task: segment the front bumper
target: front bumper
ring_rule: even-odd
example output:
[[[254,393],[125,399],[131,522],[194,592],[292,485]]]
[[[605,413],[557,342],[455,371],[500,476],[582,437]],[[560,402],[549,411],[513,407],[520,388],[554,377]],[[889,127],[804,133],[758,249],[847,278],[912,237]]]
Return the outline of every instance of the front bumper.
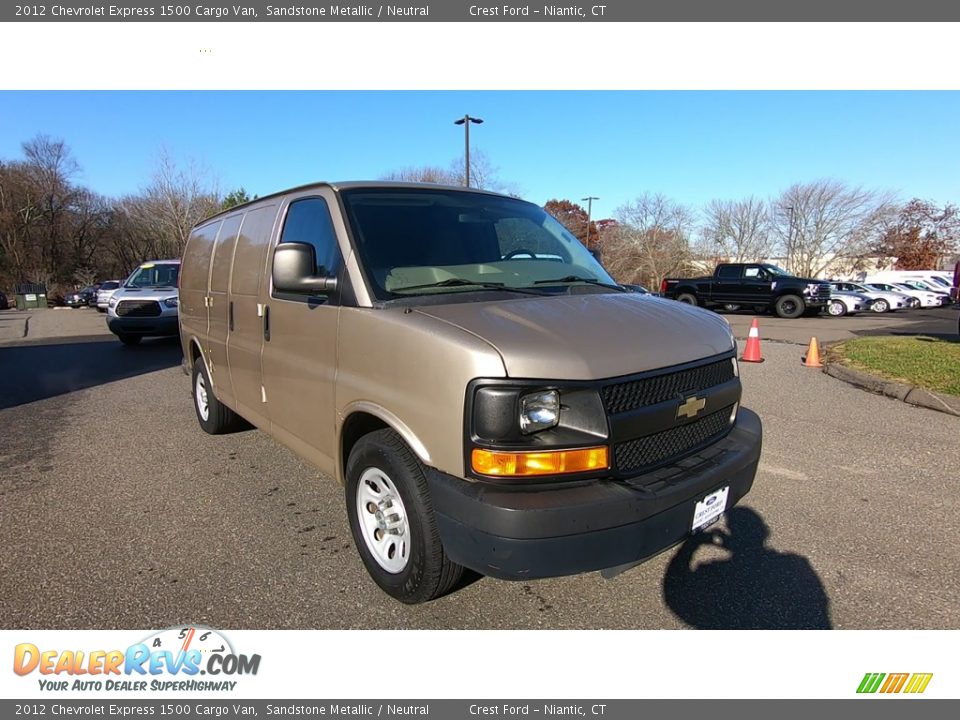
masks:
[[[146,317],[134,317],[130,318],[124,317],[108,316],[107,321],[108,327],[115,335],[134,335],[146,337],[162,337],[179,335],[178,315],[174,314],[168,316]]]
[[[725,438],[672,465],[626,481],[601,480],[548,487],[527,486],[517,487],[465,481],[429,468],[427,478],[441,538],[450,560],[486,575],[503,579],[524,579],[567,575],[640,562],[677,544],[690,535],[695,503],[714,490],[729,485],[728,509],[749,492],[755,476],[762,446],[762,427],[758,415],[741,407],[735,426]]]

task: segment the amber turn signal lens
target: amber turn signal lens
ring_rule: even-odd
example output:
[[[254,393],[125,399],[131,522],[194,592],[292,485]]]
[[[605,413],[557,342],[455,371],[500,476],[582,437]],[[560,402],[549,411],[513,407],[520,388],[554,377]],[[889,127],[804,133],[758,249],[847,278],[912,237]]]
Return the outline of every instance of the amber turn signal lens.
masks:
[[[535,452],[501,452],[475,448],[472,452],[472,469],[479,474],[498,477],[552,475],[576,473],[592,470],[605,469],[609,468],[608,449],[605,445],[597,447],[570,450]]]

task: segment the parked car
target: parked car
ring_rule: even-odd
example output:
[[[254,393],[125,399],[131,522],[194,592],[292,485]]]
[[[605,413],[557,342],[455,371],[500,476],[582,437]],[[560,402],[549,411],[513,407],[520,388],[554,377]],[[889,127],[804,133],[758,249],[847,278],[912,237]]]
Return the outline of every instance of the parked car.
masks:
[[[96,286],[92,285],[72,293],[69,293],[64,296],[64,305],[75,309],[79,307],[88,307],[96,304],[96,294],[97,290]]]
[[[816,313],[825,308],[829,302],[830,290],[826,283],[817,280],[795,277],[775,265],[763,263],[721,263],[716,268],[713,276],[694,278],[666,278],[661,284],[660,295],[685,303],[705,307],[751,306],[757,313],[771,309],[781,318],[795,318],[810,312]]]
[[[937,296],[938,305],[946,305],[950,303],[949,289],[943,289],[933,285],[924,281],[912,280],[909,280],[898,283],[894,283],[905,293],[908,289],[919,290],[932,293]]]
[[[178,332],[178,295],[177,284],[181,260],[158,260],[144,263],[135,270],[114,293],[108,302],[107,313],[107,325],[124,345],[136,345],[145,337],[157,337],[176,336]]]
[[[98,289],[96,299],[96,307],[101,312],[106,312],[108,305],[110,299],[120,286],[121,281],[117,280],[109,280],[103,282]]]
[[[866,287],[879,291],[900,293],[907,295],[913,299],[912,307],[938,307],[941,303],[940,297],[937,294],[932,292],[886,282],[867,282]]]
[[[875,300],[871,307],[871,311],[879,313],[904,309],[911,307],[912,303],[910,297],[903,293],[897,292],[880,291],[859,283],[843,281],[829,281],[831,291],[855,292],[871,298]]]
[[[650,291],[645,287],[641,285],[637,284],[623,284],[622,286],[632,292],[643,294],[650,294]]]
[[[185,247],[180,292],[181,339],[198,422],[204,431],[217,435],[251,422],[342,483],[353,541],[370,575],[385,592],[406,603],[424,602],[452,590],[465,567],[494,577],[525,580],[637,564],[708,526],[750,490],[759,460],[762,430],[758,416],[742,407],[734,337],[726,320],[710,312],[624,289],[615,282],[573,235],[539,206],[512,197],[463,188],[387,183],[314,184],[265,197],[218,214],[193,228]]]
[[[832,291],[830,302],[827,307],[827,313],[831,316],[838,317],[846,315],[852,315],[870,310],[875,300],[861,293],[848,292],[842,291]]]

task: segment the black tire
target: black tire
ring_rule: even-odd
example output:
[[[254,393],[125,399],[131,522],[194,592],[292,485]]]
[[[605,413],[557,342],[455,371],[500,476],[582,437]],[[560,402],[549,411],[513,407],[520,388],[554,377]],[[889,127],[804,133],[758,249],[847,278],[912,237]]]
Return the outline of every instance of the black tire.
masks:
[[[828,306],[828,315],[835,317],[842,317],[848,313],[846,305],[842,301],[836,300],[831,300]]]
[[[680,293],[676,299],[679,302],[687,304],[694,306],[698,306],[698,301],[695,295],[688,293]]]
[[[774,305],[774,310],[777,316],[781,318],[792,319],[800,317],[805,311],[805,304],[803,300],[800,296],[792,295],[784,295],[777,299]]]
[[[237,414],[218,400],[213,392],[210,380],[202,360],[198,357],[194,362],[191,387],[191,392],[196,416],[201,428],[207,433],[213,435],[226,434],[247,428],[246,422]],[[202,382],[202,386],[205,393],[207,408],[206,419],[202,409],[198,382]]]
[[[347,461],[345,491],[348,518],[356,547],[370,576],[385,593],[406,604],[418,604],[443,596],[455,587],[463,575],[464,568],[454,563],[446,556],[437,527],[423,466],[403,441],[393,430],[386,429],[373,432],[361,438],[353,448]],[[361,523],[358,496],[362,475],[381,472],[393,485],[400,499],[409,532],[408,556],[405,565],[397,572],[390,572],[382,566],[368,546]],[[367,485],[374,489],[376,481],[368,478]]]
[[[871,307],[871,311],[877,313],[884,313],[890,311],[890,306],[888,301],[882,298],[877,298]]]
[[[134,346],[139,344],[142,338],[142,337],[137,335],[119,334],[118,337],[121,343],[127,346]]]

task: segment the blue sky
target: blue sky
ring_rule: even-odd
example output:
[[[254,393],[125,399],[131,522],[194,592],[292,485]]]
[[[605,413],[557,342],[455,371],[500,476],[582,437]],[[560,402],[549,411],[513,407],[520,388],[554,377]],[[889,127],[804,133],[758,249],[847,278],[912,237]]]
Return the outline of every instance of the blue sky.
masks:
[[[421,165],[448,166],[463,153],[463,132],[452,121],[466,112],[486,120],[471,131],[472,147],[485,153],[504,180],[533,202],[595,195],[594,217],[613,215],[616,207],[645,191],[661,192],[683,203],[698,205],[714,198],[769,197],[794,182],[828,178],[941,202],[960,202],[960,92],[796,92],[652,91],[570,92],[527,91],[411,92],[380,91],[12,92],[0,92],[0,160],[21,157],[20,143],[42,133],[67,141],[82,169],[81,182],[99,192],[114,196],[135,192],[147,183],[163,147],[180,163],[192,159],[209,170],[224,191],[240,186],[261,195],[314,180],[375,179],[395,169]]]

